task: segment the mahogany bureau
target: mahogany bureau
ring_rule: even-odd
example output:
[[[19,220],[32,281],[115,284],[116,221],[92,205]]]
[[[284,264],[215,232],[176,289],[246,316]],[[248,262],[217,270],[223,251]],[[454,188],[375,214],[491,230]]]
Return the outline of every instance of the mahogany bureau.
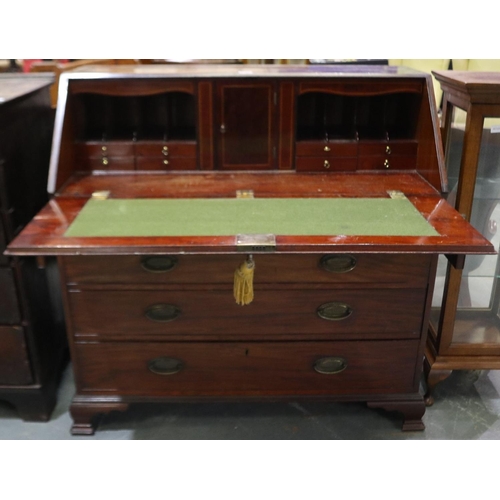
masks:
[[[381,67],[144,66],[90,67],[62,74],[48,188],[53,198],[8,248],[8,254],[58,258],[76,387],[72,404],[73,434],[92,434],[96,426],[95,416],[142,402],[252,399],[366,401],[369,406],[402,412],[404,430],[423,430],[424,402],[419,390],[429,313],[438,254],[446,254],[453,265],[461,267],[464,255],[493,253],[493,247],[441,198],[446,186],[439,130],[430,75],[399,68]],[[238,291],[244,282],[248,287],[244,306]]]

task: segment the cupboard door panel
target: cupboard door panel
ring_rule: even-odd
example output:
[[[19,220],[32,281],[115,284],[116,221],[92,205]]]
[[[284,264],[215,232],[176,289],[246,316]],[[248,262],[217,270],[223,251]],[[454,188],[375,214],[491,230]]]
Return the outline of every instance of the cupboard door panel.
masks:
[[[228,170],[237,169],[254,169],[259,170],[272,169],[274,165],[274,155],[273,151],[274,143],[274,89],[272,84],[224,84],[219,87],[220,116],[219,131],[220,135],[219,148],[219,168]]]

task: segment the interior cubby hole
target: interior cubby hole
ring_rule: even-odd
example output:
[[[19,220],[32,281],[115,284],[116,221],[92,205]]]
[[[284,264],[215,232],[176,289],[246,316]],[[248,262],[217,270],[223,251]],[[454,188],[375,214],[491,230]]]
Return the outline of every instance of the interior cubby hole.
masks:
[[[411,93],[394,93],[381,95],[363,96],[353,96],[339,95],[317,92],[311,92],[299,96],[297,108],[297,140],[368,140],[413,139],[415,135],[415,125],[417,121],[421,95]]]
[[[88,93],[75,96],[75,105],[77,109],[76,138],[82,141],[145,140],[196,140],[196,123],[195,98],[190,94],[179,92],[169,92],[147,96],[113,96]]]

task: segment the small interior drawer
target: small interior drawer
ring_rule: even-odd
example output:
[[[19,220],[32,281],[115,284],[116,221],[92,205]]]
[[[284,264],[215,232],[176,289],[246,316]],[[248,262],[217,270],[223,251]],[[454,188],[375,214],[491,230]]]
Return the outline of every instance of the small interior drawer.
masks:
[[[135,143],[132,141],[99,141],[97,142],[81,142],[75,144],[75,151],[77,156],[90,158],[113,157],[113,156],[120,157],[126,157],[128,156],[133,157],[135,153]]]
[[[336,157],[352,157],[357,155],[358,151],[358,146],[356,142],[340,142],[312,141],[297,141],[296,146],[296,156],[313,156]]]
[[[307,157],[296,157],[296,171],[313,171],[327,173],[327,172],[344,171],[356,171],[358,162],[357,157],[339,157],[321,156]]]
[[[136,169],[145,171],[150,170],[150,171],[171,170],[195,170],[197,167],[197,159],[194,157],[191,158],[187,157],[173,157],[169,156],[156,158],[143,156],[144,157],[138,156],[136,159]]]
[[[192,141],[181,141],[177,142],[169,141],[165,142],[161,141],[138,141],[136,144],[136,155],[139,157],[143,156],[148,157],[187,157],[191,158],[196,157],[196,142]]]
[[[417,141],[384,142],[380,141],[374,142],[366,142],[360,141],[359,146],[359,156],[386,156],[388,157],[394,155],[417,155]]]
[[[401,156],[391,155],[389,156],[373,156],[359,157],[358,164],[358,170],[416,170],[416,156]]]

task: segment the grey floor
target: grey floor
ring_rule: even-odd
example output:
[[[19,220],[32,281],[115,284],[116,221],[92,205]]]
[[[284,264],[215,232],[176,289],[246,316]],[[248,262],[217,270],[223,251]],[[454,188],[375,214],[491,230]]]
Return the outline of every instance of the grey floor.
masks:
[[[401,432],[401,417],[396,413],[388,413],[382,410],[368,408],[362,403],[288,403],[221,404],[217,403],[197,404],[152,405],[133,406],[125,413],[113,413],[102,418],[95,436],[75,437],[70,435],[71,419],[68,412],[69,405],[74,392],[74,384],[70,365],[65,371],[60,385],[58,402],[49,423],[28,423],[20,420],[15,410],[6,403],[0,402],[0,440],[7,440],[189,440],[293,440],[495,440],[500,438],[500,371],[487,371],[479,372],[457,371],[435,389],[435,404],[428,408],[424,417],[426,428],[424,432]]]

